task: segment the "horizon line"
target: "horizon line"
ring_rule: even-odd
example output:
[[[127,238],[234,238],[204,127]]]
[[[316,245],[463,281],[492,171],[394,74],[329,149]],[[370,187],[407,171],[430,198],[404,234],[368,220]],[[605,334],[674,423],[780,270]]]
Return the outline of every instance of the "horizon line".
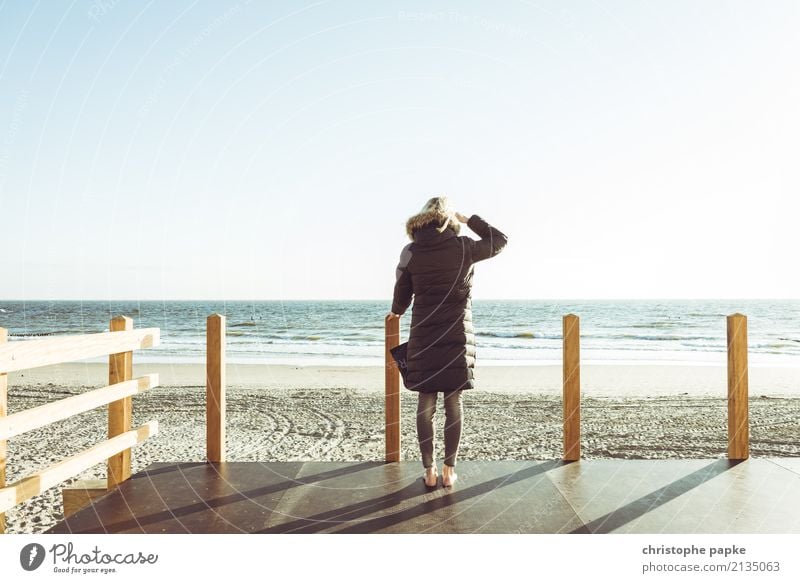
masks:
[[[275,302],[326,301],[383,301],[391,303],[392,298],[248,298],[116,298],[31,298],[25,299],[12,298],[8,299],[0,299],[0,302],[40,302],[44,301],[97,302],[126,302],[187,301],[198,302],[202,301],[213,302]],[[531,297],[509,298],[471,298],[480,301],[755,301],[759,300],[780,301],[800,301],[800,298],[778,297],[765,297],[760,297],[638,297],[634,298],[616,297],[557,298],[539,298]]]

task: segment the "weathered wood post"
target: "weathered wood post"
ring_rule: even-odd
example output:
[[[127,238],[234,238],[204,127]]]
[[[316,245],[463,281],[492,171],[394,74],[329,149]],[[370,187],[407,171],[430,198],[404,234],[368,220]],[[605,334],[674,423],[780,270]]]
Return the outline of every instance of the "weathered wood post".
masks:
[[[224,462],[226,458],[225,442],[226,438],[225,424],[226,412],[226,359],[225,355],[226,341],[226,316],[215,313],[207,317],[207,369],[206,398],[206,422],[207,458],[209,462]]]
[[[108,438],[112,438],[131,430],[132,414],[132,398],[130,396],[108,404]],[[107,486],[110,490],[129,478],[131,473],[131,450],[127,449],[107,459]],[[133,351],[109,354],[109,385],[133,379],[132,361]],[[125,331],[133,329],[133,320],[126,316],[118,316],[111,319],[109,329],[111,331]]]
[[[0,417],[7,416],[7,373],[0,372]],[[6,440],[0,440],[0,488],[5,487],[6,471],[7,445]],[[0,327],[0,345],[7,342],[7,329]],[[5,513],[0,512],[0,534],[5,533]]]
[[[580,358],[579,316],[572,314],[564,315],[562,320],[563,332],[563,459],[569,461],[579,460],[581,455],[580,444]]]
[[[745,315],[738,313],[727,316],[728,417],[728,458],[741,460],[749,458],[749,419],[748,404],[749,393],[748,384],[748,370],[747,319]]]
[[[400,344],[400,316],[394,316],[387,314],[385,321],[385,462],[400,462],[401,439],[400,408],[400,372],[390,350]]]

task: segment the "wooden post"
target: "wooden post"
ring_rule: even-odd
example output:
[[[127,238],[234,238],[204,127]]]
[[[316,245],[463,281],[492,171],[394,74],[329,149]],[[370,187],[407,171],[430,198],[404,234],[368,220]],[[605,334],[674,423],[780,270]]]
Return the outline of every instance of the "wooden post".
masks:
[[[581,455],[580,446],[580,350],[579,317],[573,314],[569,314],[562,317],[563,334],[563,459],[567,461],[579,460]]]
[[[727,316],[728,370],[728,459],[743,459],[749,458],[748,370],[747,321],[746,316],[738,313]]]
[[[399,462],[401,445],[400,394],[400,372],[389,350],[400,344],[400,316],[386,315],[385,322],[385,462]]]
[[[0,371],[0,417],[7,416],[7,374]],[[0,489],[6,486],[6,468],[7,444],[5,440],[0,440]],[[7,329],[0,327],[0,344],[7,342]],[[5,513],[0,512],[0,534],[5,533]]]
[[[108,404],[108,435],[109,439],[130,431],[132,418],[132,398],[130,396]],[[131,473],[131,450],[127,449],[109,458],[108,457],[107,484],[109,491],[129,478]],[[109,385],[133,379],[132,361],[133,351],[109,354]],[[116,316],[110,322],[109,331],[133,330],[133,320],[126,316]]]
[[[226,408],[226,361],[225,357],[226,337],[226,316],[217,313],[207,316],[207,372],[206,395],[206,421],[207,461],[212,462],[225,462],[226,454],[225,444],[226,438],[225,426]]]

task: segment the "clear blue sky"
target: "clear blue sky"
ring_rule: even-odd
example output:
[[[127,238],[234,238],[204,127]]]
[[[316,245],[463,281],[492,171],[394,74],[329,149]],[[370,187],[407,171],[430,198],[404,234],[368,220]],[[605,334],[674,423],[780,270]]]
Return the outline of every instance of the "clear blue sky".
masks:
[[[447,194],[463,214],[477,213],[509,235],[509,245],[500,257],[476,266],[474,298],[800,297],[795,202],[800,192],[800,34],[800,2],[769,2],[462,2],[261,2],[0,1],[0,299],[390,298],[400,249],[407,241],[403,223],[431,196]]]

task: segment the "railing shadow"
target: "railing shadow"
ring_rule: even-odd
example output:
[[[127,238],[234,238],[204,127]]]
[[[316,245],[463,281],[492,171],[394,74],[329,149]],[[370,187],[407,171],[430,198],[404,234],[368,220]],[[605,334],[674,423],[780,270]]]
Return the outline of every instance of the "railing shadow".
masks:
[[[585,524],[584,528],[576,529],[569,534],[584,533],[609,533],[645,515],[654,509],[684,494],[739,464],[742,460],[719,459],[638,499],[631,502]]]
[[[273,493],[283,493],[293,488],[366,470],[378,466],[382,466],[384,462],[366,461],[299,478],[292,478],[276,483],[253,489],[243,490],[197,502],[144,515],[124,520],[102,524],[105,532],[117,532],[138,529],[144,531],[143,526],[170,520],[177,520],[180,524],[180,518],[189,516],[199,512],[219,509],[227,505],[250,500]],[[200,467],[209,468],[219,465],[203,462],[177,464],[169,467],[157,468],[153,471],[147,471],[148,475],[162,475],[171,471],[181,472],[185,469],[194,469]],[[298,462],[298,472],[302,465],[306,462]],[[147,480],[146,476],[138,479]],[[185,483],[192,485],[185,478]],[[108,498],[114,497],[114,492]]]
[[[412,507],[390,514],[376,517],[355,523],[335,531],[339,533],[362,533],[379,531],[476,497],[547,472],[568,462],[554,460],[539,463],[508,474],[467,487],[457,487],[446,495],[428,499]],[[400,490],[391,492],[376,498],[323,512],[264,529],[258,532],[281,533],[312,533],[324,531],[339,523],[350,523],[361,517],[391,508],[405,501],[413,500],[421,495],[421,485],[416,481]]]
[[[460,503],[501,490],[510,485],[542,475],[551,470],[575,462],[548,460],[469,486],[458,484],[452,491],[436,492],[436,497],[416,479],[402,488],[372,498],[272,525],[257,531],[261,533],[314,533],[318,532],[359,533],[378,532],[431,515]],[[189,531],[180,520],[199,513],[220,510],[229,505],[244,502],[256,503],[259,498],[276,493],[283,495],[295,488],[383,467],[383,462],[365,461],[306,476],[292,477],[262,487],[246,489],[143,515],[105,523],[98,519],[104,512],[97,513],[98,521],[104,532],[145,531],[147,525],[175,521]],[[739,464],[740,460],[719,459],[654,491],[568,532],[572,534],[585,533],[610,533],[646,515],[655,509],[711,480]],[[170,472],[178,472],[180,481],[193,490],[196,486],[185,473],[195,469],[219,470],[221,475],[215,478],[220,488],[231,488],[224,475],[233,469],[219,468],[218,464],[200,463],[183,463],[155,468],[136,480],[146,480],[150,477],[161,477]],[[114,498],[125,494],[118,489],[105,497],[108,506],[128,507]],[[232,527],[244,531],[243,526],[227,520],[223,513],[219,516]],[[286,462],[286,464],[297,464],[294,475],[298,474],[304,462]],[[411,506],[392,512],[394,508],[411,501]],[[271,521],[275,515],[275,508],[268,508],[272,512]],[[160,489],[166,484],[152,484]]]

